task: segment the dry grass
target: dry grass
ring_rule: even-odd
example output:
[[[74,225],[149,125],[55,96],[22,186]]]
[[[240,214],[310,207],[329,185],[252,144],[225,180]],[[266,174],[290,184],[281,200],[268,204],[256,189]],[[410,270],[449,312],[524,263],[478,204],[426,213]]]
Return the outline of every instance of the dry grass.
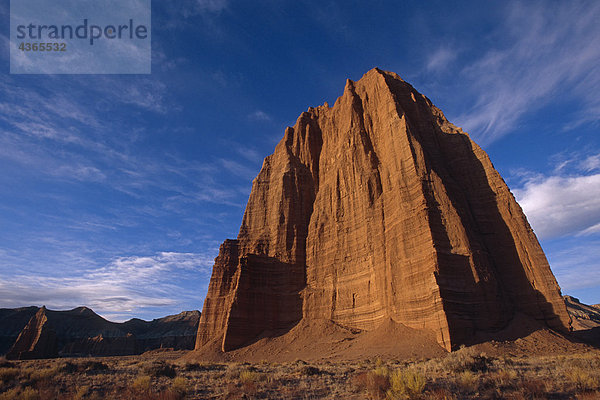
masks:
[[[401,399],[408,398],[410,399],[417,398],[424,392],[426,385],[426,378],[415,370],[409,369],[404,370],[395,370],[390,376],[390,388],[387,393],[387,397],[390,399]]]
[[[388,360],[365,360],[349,362],[307,362],[299,360],[288,363],[180,363],[176,360],[183,352],[165,352],[149,355],[92,359],[65,359],[11,362],[0,366],[0,400],[45,399],[86,400],[115,399],[175,400],[190,399],[387,399],[587,399],[600,398],[600,352],[544,357],[490,357],[465,348],[439,359],[402,361]]]

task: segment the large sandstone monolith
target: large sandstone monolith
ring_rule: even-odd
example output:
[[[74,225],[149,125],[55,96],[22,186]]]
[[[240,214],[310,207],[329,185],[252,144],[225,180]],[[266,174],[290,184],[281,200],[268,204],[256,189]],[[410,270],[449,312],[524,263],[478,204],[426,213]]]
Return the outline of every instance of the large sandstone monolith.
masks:
[[[516,315],[525,315],[557,330],[569,330],[570,321],[556,281],[543,252],[519,205],[483,150],[460,129],[451,124],[428,99],[394,73],[373,69],[356,82],[348,80],[343,94],[331,108],[326,104],[303,113],[266,160],[254,183],[237,240],[225,240],[216,259],[199,326],[195,349],[211,346],[227,351],[240,348],[261,337],[281,334],[299,322],[326,320],[341,326],[369,331],[390,320],[408,327],[432,332],[446,350],[471,341],[476,335],[496,332],[508,326]]]

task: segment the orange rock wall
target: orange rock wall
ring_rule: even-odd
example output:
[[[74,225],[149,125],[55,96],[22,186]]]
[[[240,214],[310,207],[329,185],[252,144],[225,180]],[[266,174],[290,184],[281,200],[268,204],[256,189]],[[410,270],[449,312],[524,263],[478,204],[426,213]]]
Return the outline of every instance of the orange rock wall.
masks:
[[[414,328],[434,331],[440,344],[448,349],[467,342],[478,332],[492,332],[506,326],[518,311],[560,330],[569,329],[570,321],[559,289],[542,250],[519,205],[487,156],[462,130],[449,123],[439,109],[395,74],[374,69],[357,82],[348,81],[343,94],[332,107],[325,105],[307,110],[284,136],[255,179],[237,241],[225,241],[217,258],[200,322],[196,349],[214,341],[225,351],[244,346],[259,337],[280,334],[303,318],[309,320],[328,319],[347,327],[371,330],[387,318]]]

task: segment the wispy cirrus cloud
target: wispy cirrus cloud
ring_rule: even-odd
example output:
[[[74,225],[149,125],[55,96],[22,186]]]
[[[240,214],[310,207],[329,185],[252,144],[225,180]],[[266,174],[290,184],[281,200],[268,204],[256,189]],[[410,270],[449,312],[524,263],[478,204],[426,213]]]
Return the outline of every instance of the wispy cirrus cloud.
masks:
[[[208,279],[213,260],[211,255],[194,253],[160,252],[153,255],[118,257],[105,266],[97,269],[76,272],[71,271],[67,277],[29,274],[4,277],[0,283],[0,296],[3,300],[2,307],[14,307],[26,304],[44,305],[54,309],[68,309],[83,305],[89,306],[100,314],[111,319],[121,320],[131,318],[149,311],[159,316],[167,310],[179,307],[189,308],[191,304],[201,305],[202,291],[207,289],[185,287],[179,283]]]
[[[559,92],[571,97],[576,101],[583,103],[583,110],[572,118],[579,124],[584,120],[588,122],[600,120],[600,98],[596,95],[600,90],[600,47],[593,38],[600,37],[600,3],[588,1],[562,2],[522,2],[514,1],[506,4],[507,16],[500,29],[494,33],[495,44],[463,70],[461,74],[466,86],[476,99],[475,104],[466,112],[456,118],[457,122],[476,137],[479,142],[487,144],[508,133],[518,122],[524,114],[533,112],[549,103]],[[574,128],[574,124],[564,128]]]
[[[449,67],[450,64],[456,59],[457,55],[456,50],[447,46],[445,47],[439,47],[436,51],[429,55],[426,65],[426,69],[430,72],[437,72]]]
[[[109,98],[118,103],[124,105],[132,105],[142,110],[162,114],[179,110],[178,104],[169,102],[167,98],[168,92],[167,86],[159,80],[145,77],[138,77],[125,81],[106,76],[101,78],[100,83],[96,80],[92,86],[91,84],[89,89],[97,92],[105,98]]]
[[[255,121],[264,121],[268,122],[272,121],[272,117],[263,111],[259,110],[256,111],[248,115],[248,119]]]

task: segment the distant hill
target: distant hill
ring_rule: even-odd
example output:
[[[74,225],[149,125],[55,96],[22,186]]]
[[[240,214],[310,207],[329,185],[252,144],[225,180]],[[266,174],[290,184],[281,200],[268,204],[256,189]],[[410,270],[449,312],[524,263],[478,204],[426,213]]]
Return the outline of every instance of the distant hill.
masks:
[[[137,354],[150,350],[160,348],[193,349],[200,315],[200,311],[185,311],[179,314],[148,321],[135,318],[122,323],[117,323],[106,320],[87,307],[80,307],[66,311],[57,311],[34,307],[12,309],[0,309],[0,354],[6,354],[8,358],[18,359],[27,358],[46,358],[58,355],[94,356],[125,355]]]

